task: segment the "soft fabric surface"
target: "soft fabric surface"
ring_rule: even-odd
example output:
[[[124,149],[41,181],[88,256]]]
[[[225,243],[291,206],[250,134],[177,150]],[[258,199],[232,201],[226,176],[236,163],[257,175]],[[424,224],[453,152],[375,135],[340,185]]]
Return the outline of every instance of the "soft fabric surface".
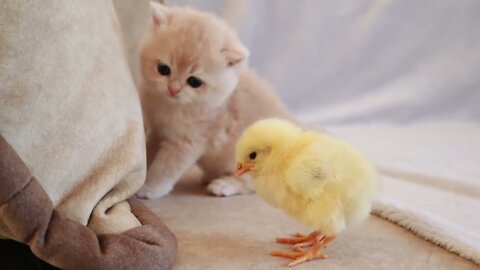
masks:
[[[140,79],[140,74],[138,56],[139,50],[138,48],[140,40],[147,28],[147,24],[150,18],[149,4],[150,0],[113,0],[114,5],[119,21],[129,65],[134,79],[138,86]],[[162,3],[164,1],[155,0],[150,1]]]
[[[8,246],[11,239],[27,245],[34,255],[52,265],[65,269],[171,269],[175,261],[176,251],[176,238],[153,213],[137,201],[128,200],[144,182],[146,165],[144,132],[139,98],[133,83],[120,37],[120,31],[112,1],[92,1],[79,2],[39,1],[2,1],[0,12],[0,247]],[[0,254],[0,269],[14,264],[14,269],[20,269],[13,258]]]
[[[123,232],[140,225],[136,217],[132,215],[125,200],[134,194],[143,183],[145,175],[145,154],[143,126],[139,99],[131,77],[120,37],[120,31],[111,1],[90,1],[78,2],[38,1],[2,1],[0,12],[0,82],[2,86],[0,94],[0,132],[19,154],[52,201],[55,208],[67,218],[89,226],[99,233]]]
[[[176,241],[175,237],[152,212],[137,200],[130,200],[129,204],[132,215],[143,224],[121,234],[106,234],[98,235],[91,229],[77,222],[67,219],[58,210],[54,209],[52,202],[35,177],[31,173],[12,147],[0,135],[0,231],[2,236],[28,245],[32,252],[39,258],[57,267],[64,269],[171,269],[175,261],[176,253]],[[0,257],[0,266],[3,268],[15,262],[16,253],[14,257],[7,257],[2,253]],[[0,247],[4,246],[6,240],[0,240]],[[16,265],[12,268],[20,270],[20,265]]]
[[[478,182],[478,163],[480,156],[480,125],[464,124],[426,124],[403,127],[384,125],[333,127],[327,129],[337,136],[353,143],[372,159],[379,168],[382,177],[382,192],[374,211],[378,215],[411,230],[420,236],[468,259],[480,264],[480,213],[480,186]]]
[[[256,194],[222,198],[213,197],[207,194],[204,187],[200,184],[198,171],[194,171],[179,183],[173,193],[164,198],[144,202],[159,215],[177,236],[179,253],[175,269],[196,269],[286,269],[289,260],[270,256],[269,252],[276,249],[287,250],[289,247],[274,243],[275,237],[287,236],[298,231],[305,233],[309,230],[279,210],[273,208],[265,203]],[[346,229],[330,247],[325,251],[329,258],[325,260],[309,262],[295,267],[295,269],[443,269],[478,269],[478,266],[473,263],[415,236],[411,232],[372,215],[364,224]]]

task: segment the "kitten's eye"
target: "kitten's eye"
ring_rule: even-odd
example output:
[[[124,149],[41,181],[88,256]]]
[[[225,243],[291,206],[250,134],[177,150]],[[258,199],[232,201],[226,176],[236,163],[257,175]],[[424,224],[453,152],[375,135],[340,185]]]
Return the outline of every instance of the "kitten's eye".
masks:
[[[193,88],[197,88],[201,86],[202,86],[203,82],[199,79],[193,76],[191,76],[187,79],[187,83]]]
[[[252,160],[254,160],[256,158],[257,154],[256,152],[253,152],[249,154],[249,158]]]
[[[158,63],[157,68],[158,73],[164,76],[167,76],[171,74],[171,72],[170,67],[164,64],[159,64]]]

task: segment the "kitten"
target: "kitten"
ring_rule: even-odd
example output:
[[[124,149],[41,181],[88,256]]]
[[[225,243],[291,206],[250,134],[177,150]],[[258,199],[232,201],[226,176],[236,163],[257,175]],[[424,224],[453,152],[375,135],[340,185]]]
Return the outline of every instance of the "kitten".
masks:
[[[218,196],[252,193],[246,178],[235,179],[234,149],[236,141],[244,129],[253,122],[262,118],[277,117],[293,120],[285,107],[268,84],[262,80],[251,70],[247,68],[248,51],[231,28],[222,20],[215,15],[186,8],[175,7],[171,8],[151,2],[152,22],[141,43],[140,56],[142,83],[140,90],[147,134],[147,158],[149,166],[145,185],[137,192],[138,197],[152,199],[168,194],[184,173],[197,163],[204,171],[203,182],[208,184],[208,191]]]

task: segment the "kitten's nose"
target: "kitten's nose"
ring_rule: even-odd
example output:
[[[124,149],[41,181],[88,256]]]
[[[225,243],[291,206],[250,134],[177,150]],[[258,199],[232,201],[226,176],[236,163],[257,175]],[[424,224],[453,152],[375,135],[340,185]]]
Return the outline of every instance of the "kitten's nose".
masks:
[[[168,91],[171,96],[173,96],[179,93],[181,88],[181,86],[179,82],[177,81],[173,81],[168,84]]]

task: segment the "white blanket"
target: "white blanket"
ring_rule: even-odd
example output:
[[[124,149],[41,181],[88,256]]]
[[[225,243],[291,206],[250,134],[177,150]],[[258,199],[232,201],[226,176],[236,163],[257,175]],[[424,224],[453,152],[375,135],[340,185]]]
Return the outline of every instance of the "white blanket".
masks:
[[[354,144],[375,162],[380,171],[382,187],[381,195],[375,206],[374,213],[412,231],[418,235],[466,258],[480,264],[480,199],[480,183],[478,178],[480,174],[478,163],[480,159],[480,125],[462,124],[421,124],[423,125],[395,126],[378,125],[368,126],[331,127],[328,130],[337,136]]]

